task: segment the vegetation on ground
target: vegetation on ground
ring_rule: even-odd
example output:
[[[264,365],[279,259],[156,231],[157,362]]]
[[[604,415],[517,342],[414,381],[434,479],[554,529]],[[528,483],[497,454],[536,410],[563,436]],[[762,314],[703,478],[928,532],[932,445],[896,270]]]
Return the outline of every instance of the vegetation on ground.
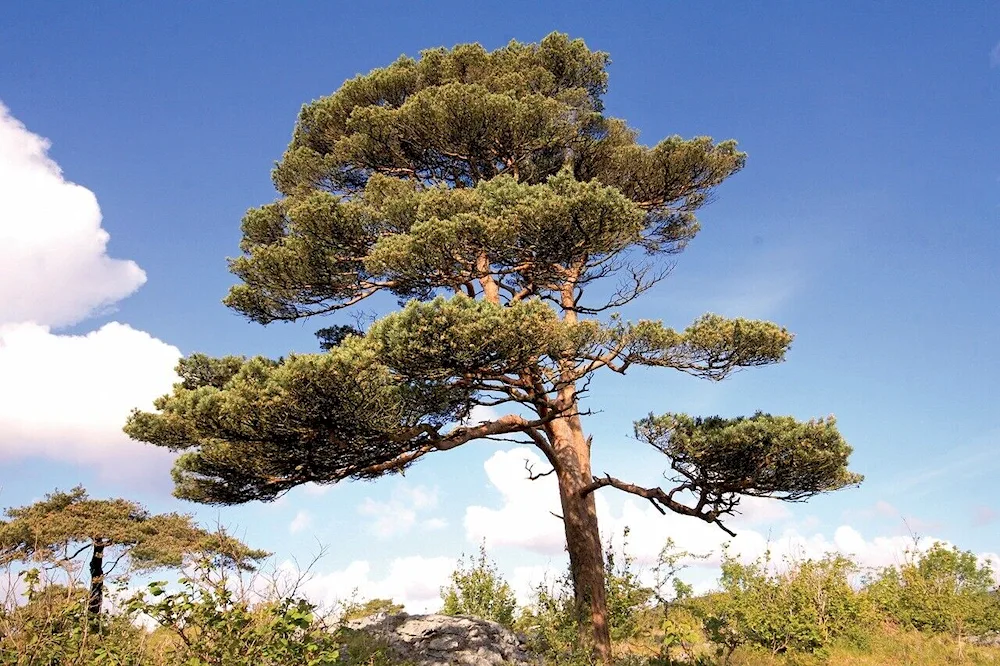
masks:
[[[722,573],[715,590],[697,596],[681,578],[684,566],[701,556],[680,551],[668,542],[651,568],[641,570],[627,553],[608,549],[608,604],[614,663],[624,666],[666,666],[682,664],[747,666],[929,664],[1000,664],[1000,596],[992,570],[970,553],[940,544],[921,552],[911,551],[902,565],[866,571],[841,554],[812,559],[775,561],[769,553],[752,562],[723,554]],[[153,582],[138,591],[118,587],[112,605],[95,623],[87,611],[88,586],[47,577],[42,569],[21,569],[17,575],[24,584],[23,596],[10,595],[0,611],[0,664],[27,666],[139,664],[154,666],[347,665],[387,666],[396,663],[387,645],[363,632],[345,629],[344,622],[373,614],[401,612],[402,606],[388,599],[352,600],[335,609],[320,609],[300,595],[302,578],[280,585],[278,579],[223,566],[217,561],[203,560],[175,583]],[[547,666],[592,664],[594,656],[580,635],[569,573],[539,585],[522,607],[484,549],[477,556],[462,561],[441,593],[443,614],[474,614],[511,626]]]

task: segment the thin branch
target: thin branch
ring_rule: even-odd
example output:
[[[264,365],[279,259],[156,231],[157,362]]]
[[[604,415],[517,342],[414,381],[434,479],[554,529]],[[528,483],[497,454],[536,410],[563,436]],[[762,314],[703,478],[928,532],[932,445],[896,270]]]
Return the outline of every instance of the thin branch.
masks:
[[[528,479],[532,481],[548,476],[552,474],[556,471],[555,466],[546,472],[538,473],[537,474],[533,472],[533,467],[526,458],[523,465],[528,473]]]
[[[703,490],[695,507],[690,507],[674,499],[674,494],[686,490],[694,490],[693,484],[685,483],[672,490],[668,493],[659,488],[646,488],[625,482],[606,474],[604,477],[593,477],[593,482],[580,490],[581,497],[585,497],[591,493],[603,487],[610,486],[622,491],[647,499],[660,513],[665,515],[664,506],[676,513],[689,516],[696,517],[709,523],[715,523],[725,532],[734,538],[737,534],[725,526],[720,520],[720,513],[726,512],[715,509],[703,511],[707,498],[706,492]]]

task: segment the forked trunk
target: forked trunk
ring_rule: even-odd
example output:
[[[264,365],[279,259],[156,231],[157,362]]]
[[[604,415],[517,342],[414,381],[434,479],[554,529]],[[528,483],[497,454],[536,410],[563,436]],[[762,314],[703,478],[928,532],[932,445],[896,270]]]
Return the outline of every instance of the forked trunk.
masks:
[[[89,566],[90,580],[90,590],[88,604],[88,612],[92,617],[96,617],[100,614],[103,602],[103,594],[104,574],[103,570],[104,550],[105,546],[103,543],[95,541]]]
[[[582,491],[592,480],[589,442],[583,433],[579,417],[575,415],[553,421],[547,430],[558,462],[557,475],[578,620],[581,628],[581,638],[589,643],[587,628],[591,628],[595,658],[601,663],[610,663],[611,652],[609,628],[607,622],[607,600],[603,554],[596,511],[595,497],[592,493],[582,497]]]

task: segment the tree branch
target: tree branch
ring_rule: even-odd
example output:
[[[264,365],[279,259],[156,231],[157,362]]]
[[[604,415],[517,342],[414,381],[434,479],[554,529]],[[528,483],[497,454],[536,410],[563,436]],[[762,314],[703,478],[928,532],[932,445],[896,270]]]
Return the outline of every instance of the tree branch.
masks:
[[[528,473],[528,479],[532,481],[548,476],[552,474],[556,471],[555,467],[551,468],[549,471],[536,474],[533,471],[533,467],[526,458],[524,467]]]
[[[686,483],[672,490],[668,493],[659,488],[645,488],[625,482],[606,474],[604,477],[593,476],[593,482],[580,490],[580,495],[584,497],[601,488],[610,486],[622,491],[647,499],[661,514],[665,515],[665,507],[676,513],[698,518],[709,523],[715,523],[725,532],[734,538],[737,534],[722,524],[719,517],[720,511],[715,509],[707,511],[703,511],[707,498],[704,490],[700,495],[698,504],[694,507],[690,507],[672,498],[675,493],[683,490],[694,489],[691,485]]]

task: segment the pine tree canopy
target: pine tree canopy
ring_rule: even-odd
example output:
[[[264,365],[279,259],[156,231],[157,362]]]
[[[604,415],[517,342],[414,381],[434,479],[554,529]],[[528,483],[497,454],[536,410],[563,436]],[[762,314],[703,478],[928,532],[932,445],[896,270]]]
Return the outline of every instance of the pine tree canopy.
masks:
[[[744,368],[781,362],[793,336],[778,324],[709,314],[680,329],[654,320],[627,322],[616,312],[666,277],[672,256],[684,249],[700,230],[696,214],[720,183],[740,170],[746,159],[734,141],[671,137],[647,147],[624,121],[603,115],[609,56],[556,33],[535,44],[514,43],[490,53],[477,44],[431,50],[347,81],[339,90],[302,108],[289,148],[272,174],[281,199],[248,212],[242,221],[241,255],[229,261],[239,281],[224,302],[259,324],[336,312],[380,293],[393,294],[403,307],[362,330],[339,325],[323,329],[325,353],[291,355],[281,359],[189,356],[177,368],[182,380],[148,412],[135,411],[125,429],[132,438],[182,452],[174,471],[177,496],[201,502],[228,504],[277,497],[298,484],[369,478],[401,471],[428,453],[454,448],[471,440],[519,434],[540,449],[557,469],[570,464],[558,441],[556,421],[580,418],[579,402],[594,374],[603,369],[623,373],[633,365],[669,368],[716,381]],[[799,499],[861,481],[845,469],[850,450],[831,421],[807,422],[762,415],[734,421],[667,416],[641,421],[637,431],[668,457],[682,485],[660,505],[715,522],[744,494]],[[589,457],[582,470],[591,491],[609,484],[640,495],[643,489],[589,475]],[[510,413],[474,425],[466,420],[477,404]]]
[[[89,498],[85,490],[78,486],[67,492],[56,491],[46,495],[44,499],[28,506],[7,509],[5,521],[0,521],[0,562],[19,561],[69,561],[97,546],[119,551],[114,556],[127,557],[131,571],[147,571],[160,568],[181,566],[186,558],[208,557],[218,562],[242,568],[252,568],[254,562],[267,557],[268,553],[250,548],[237,539],[222,532],[210,532],[196,526],[190,516],[175,513],[152,514],[136,502],[123,499],[96,500]]]

